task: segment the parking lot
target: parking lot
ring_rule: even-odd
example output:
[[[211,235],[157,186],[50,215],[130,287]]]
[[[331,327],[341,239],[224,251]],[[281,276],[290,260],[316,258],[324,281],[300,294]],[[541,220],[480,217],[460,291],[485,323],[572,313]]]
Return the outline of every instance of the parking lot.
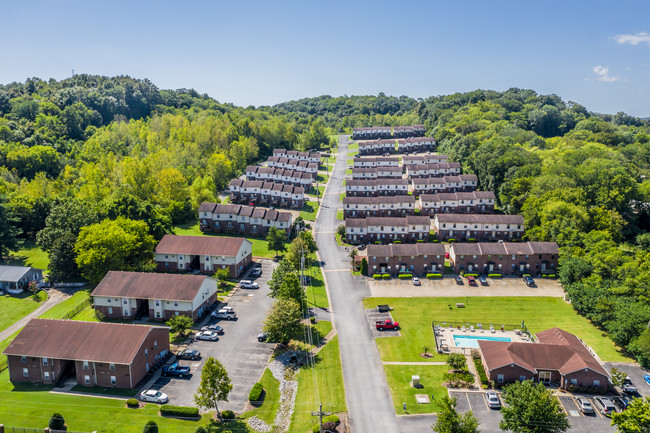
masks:
[[[256,279],[252,278],[250,269],[240,278],[253,280],[259,284],[259,289],[237,289],[226,304],[233,307],[237,315],[237,321],[205,319],[198,324],[199,328],[208,324],[217,323],[225,329],[218,341],[194,341],[187,348],[201,351],[202,357],[200,361],[181,360],[180,365],[189,366],[192,374],[189,378],[161,377],[159,372],[150,388],[159,389],[169,395],[171,405],[194,406],[193,395],[200,382],[201,369],[207,357],[213,356],[223,363],[233,384],[233,388],[229,396],[228,402],[219,402],[219,410],[229,409],[241,413],[248,402],[248,392],[261,376],[273,351],[274,344],[257,342],[257,336],[261,329],[266,312],[272,304],[272,299],[267,296],[269,289],[266,283],[277,263],[270,260],[262,260],[263,275]]]
[[[392,320],[392,315],[388,312],[379,313],[376,309],[366,309],[365,312],[373,337],[396,337],[401,336],[399,330],[388,329],[381,331],[377,330],[375,325],[376,321],[384,321],[388,319]]]
[[[495,409],[491,409],[487,406],[487,402],[484,391],[450,391],[449,394],[457,399],[457,410],[461,412],[472,410],[474,414],[480,421],[480,426],[482,431],[499,431],[499,423],[502,418],[500,410]],[[611,426],[611,419],[604,416],[596,410],[594,414],[583,414],[572,396],[561,396],[556,398],[558,398],[562,406],[567,413],[570,425],[570,431],[583,433],[604,432],[616,432],[615,428]],[[595,407],[592,397],[588,397]]]

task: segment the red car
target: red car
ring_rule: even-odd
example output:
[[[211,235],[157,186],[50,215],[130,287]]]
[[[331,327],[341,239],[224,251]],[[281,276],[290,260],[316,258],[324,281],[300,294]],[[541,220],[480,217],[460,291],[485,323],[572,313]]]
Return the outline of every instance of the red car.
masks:
[[[474,286],[478,285],[476,283],[475,277],[471,276],[468,276],[467,278],[469,286]]]
[[[450,256],[448,251],[445,255],[445,258],[449,259]]]

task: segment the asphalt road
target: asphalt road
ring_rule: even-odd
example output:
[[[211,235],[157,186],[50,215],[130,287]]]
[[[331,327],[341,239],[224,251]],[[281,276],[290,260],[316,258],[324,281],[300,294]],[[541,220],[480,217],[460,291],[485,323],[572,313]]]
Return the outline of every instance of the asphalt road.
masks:
[[[333,320],[338,333],[346,395],[346,399],[352,432],[360,433],[396,432],[400,430],[382,365],[372,332],[368,324],[361,299],[370,295],[366,282],[360,277],[354,277],[349,270],[349,260],[345,251],[337,245],[334,232],[341,221],[336,221],[336,211],[340,205],[339,194],[344,191],[343,182],[347,159],[347,150],[348,136],[340,136],[337,160],[316,222],[316,237],[330,299]]]
[[[202,354],[202,359],[198,361],[181,360],[179,364],[190,366],[192,374],[191,378],[158,378],[151,388],[159,388],[170,396],[170,405],[194,406],[193,397],[195,391],[200,383],[202,366],[208,356],[213,356],[223,363],[228,373],[233,385],[228,402],[219,402],[219,410],[229,409],[239,413],[243,412],[248,401],[248,394],[254,383],[258,381],[264,370],[272,353],[274,345],[269,343],[259,343],[256,338],[261,329],[263,319],[273,300],[267,296],[269,290],[266,282],[277,264],[269,260],[262,260],[263,275],[255,280],[261,287],[256,290],[240,288],[227,305],[234,307],[238,317],[235,321],[207,319],[199,327],[209,323],[217,323],[224,328],[224,334],[220,336],[218,341],[195,341],[187,348],[199,350]],[[254,279],[249,277],[250,269],[242,279]]]

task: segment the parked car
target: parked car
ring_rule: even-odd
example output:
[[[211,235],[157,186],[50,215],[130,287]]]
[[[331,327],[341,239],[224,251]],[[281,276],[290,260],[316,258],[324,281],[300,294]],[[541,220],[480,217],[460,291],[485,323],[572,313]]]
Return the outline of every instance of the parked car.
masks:
[[[615,407],[613,403],[609,398],[605,397],[594,397],[594,401],[598,409],[602,414],[607,416],[611,416],[611,414],[615,412]]]
[[[218,319],[235,320],[237,316],[235,312],[226,308],[223,308],[217,311],[213,311],[211,314],[212,317]]]
[[[583,413],[593,413],[594,411],[593,407],[591,403],[588,398],[582,397],[576,398],[576,403],[580,409]]]
[[[266,332],[262,332],[258,334],[257,337],[258,342],[265,342],[268,338],[268,333]]]
[[[197,350],[191,350],[187,349],[177,354],[177,358],[179,359],[194,360],[199,360],[201,357],[201,353]]]
[[[261,266],[257,266],[252,270],[252,274],[254,277],[258,277],[262,275],[262,270]]]
[[[249,202],[249,206],[255,206],[255,202]]]
[[[212,341],[216,341],[218,340],[218,336],[217,332],[213,331],[201,331],[195,335],[195,339],[198,340]]]
[[[475,277],[471,276],[468,276],[467,278],[469,286],[474,286],[478,285],[476,283]]]
[[[621,412],[628,408],[627,407],[629,403],[629,400],[625,397],[614,397],[613,396],[612,401],[620,413]]]
[[[480,278],[479,276],[479,281],[482,286],[488,286],[488,283],[486,278],[482,276]]]
[[[190,375],[190,368],[186,366],[181,366],[177,363],[173,363],[175,364],[167,365],[163,366],[161,375],[164,377],[169,376],[176,376],[180,378]]]
[[[644,375],[643,378],[645,382],[649,385],[650,385],[650,375]]]
[[[240,283],[240,287],[246,289],[259,289],[259,285],[256,283],[249,280],[241,280]]]
[[[445,258],[448,259],[450,258],[450,256],[449,252],[446,252],[445,254]]]
[[[501,403],[497,393],[494,391],[489,390],[491,391],[486,391],[485,395],[487,400],[487,403],[490,408],[499,408],[501,407]]]
[[[462,277],[458,276],[455,277],[456,284],[463,285],[463,281]]]
[[[526,285],[530,287],[534,287],[535,286],[535,282],[533,278],[534,277],[529,276],[525,276],[524,275],[523,280],[526,284]]]
[[[377,306],[377,311],[380,312],[389,312],[390,310],[390,306],[386,304],[382,304]]]
[[[380,331],[382,331],[385,329],[389,330],[392,329],[399,329],[399,323],[393,321],[389,319],[385,319],[387,320],[376,321],[376,329]]]
[[[201,328],[201,331],[213,331],[217,333],[218,334],[223,334],[224,332],[223,328],[221,326],[214,324],[210,325],[204,326]]]
[[[140,393],[139,398],[141,401],[150,402],[161,404],[165,404],[169,402],[168,395],[160,391],[156,390],[145,390]]]
[[[638,391],[637,387],[631,382],[625,382],[622,387],[622,391],[625,393],[632,394],[636,394]]]
[[[421,284],[421,283],[418,277],[413,277],[412,280],[413,285],[420,286]]]

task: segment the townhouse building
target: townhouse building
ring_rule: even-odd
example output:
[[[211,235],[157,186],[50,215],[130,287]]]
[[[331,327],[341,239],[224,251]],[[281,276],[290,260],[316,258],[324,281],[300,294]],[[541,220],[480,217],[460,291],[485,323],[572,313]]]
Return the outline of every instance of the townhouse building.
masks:
[[[306,160],[300,160],[295,158],[291,158],[271,156],[267,160],[267,167],[280,168],[287,170],[291,170],[308,173],[315,178],[318,172],[319,163],[315,162],[310,162]]]
[[[438,243],[417,243],[413,244],[368,245],[367,251],[368,273],[369,277],[377,273],[386,273],[396,276],[402,273],[409,273],[419,276],[424,276],[428,273],[444,272],[445,253],[445,246]]]
[[[456,241],[464,241],[472,239],[476,241],[513,241],[520,240],[524,233],[524,219],[521,215],[459,214],[448,214],[438,213],[433,219],[433,228],[436,233],[438,240],[443,241],[453,239]]]
[[[478,179],[476,175],[459,175],[457,176],[429,177],[427,178],[413,178],[410,183],[412,187],[413,195],[417,197],[423,194],[450,193],[455,192],[471,192],[477,190]]]
[[[346,180],[346,196],[362,197],[385,196],[404,195],[408,195],[408,188],[409,182],[405,179],[385,179],[363,180]]]
[[[10,381],[14,383],[26,382],[51,386],[64,381],[69,377],[76,378],[77,384],[90,387],[94,386],[124,388],[135,388],[143,379],[154,364],[165,359],[169,352],[169,329],[165,327],[67,320],[41,319],[31,319],[3,352],[7,357]]]
[[[281,183],[289,185],[300,186],[309,189],[317,176],[316,174],[298,171],[272,167],[248,166],[245,172],[246,178],[249,180],[268,181]]]
[[[557,272],[559,253],[558,245],[554,242],[500,242],[494,243],[484,242],[476,243],[455,243],[450,246],[450,265],[455,272],[465,271],[484,274],[497,273],[504,275],[520,275],[528,273],[534,276],[545,274],[553,274]]]
[[[396,140],[392,139],[381,139],[383,140],[361,141],[358,142],[359,152],[359,156],[370,155],[380,155],[391,154],[395,153],[396,147]]]
[[[353,244],[368,244],[376,242],[386,243],[391,243],[395,241],[400,241],[406,243],[414,243],[419,240],[426,242],[428,240],[431,224],[430,218],[426,216],[406,216],[404,217],[381,217],[351,218],[345,220],[346,232],[346,242]]]
[[[241,179],[233,179],[229,185],[228,193],[231,203],[240,204],[247,204],[295,209],[302,209],[305,202],[305,187],[289,185],[277,182],[265,181],[245,181]]]
[[[289,235],[292,228],[292,216],[290,212],[285,212],[260,208],[252,206],[232,204],[220,204],[205,202],[198,208],[200,228],[202,231],[237,234],[249,236],[264,237],[268,234],[270,227],[274,227],[279,230],[283,230]]]
[[[402,158],[402,162],[404,165],[419,164],[432,164],[437,163],[448,162],[448,156],[443,154],[433,153],[423,153],[425,154],[420,154],[404,155]]]
[[[439,162],[441,163],[418,164],[409,164],[405,165],[406,176],[412,179],[419,178],[440,177],[460,174],[460,163],[456,162]]]
[[[361,167],[352,169],[352,175],[353,179],[358,180],[387,179],[401,179],[403,174],[402,167],[398,166],[379,166],[377,167]]]
[[[165,272],[180,272],[198,270],[202,273],[213,274],[219,269],[228,269],[232,278],[237,278],[252,261],[252,242],[240,237],[185,236],[165,235],[155,248],[155,259],[158,271]]]
[[[400,167],[400,161],[398,157],[355,157],[353,161],[353,168],[359,168],[380,167],[385,166],[396,167]]]
[[[376,126],[372,127],[353,128],[352,140],[368,140],[388,138],[392,138],[392,127],[388,126]]]
[[[492,191],[474,191],[472,192],[458,192],[448,193],[426,194],[419,195],[418,203],[421,210],[421,214],[432,216],[439,213],[468,213],[479,214],[494,213],[495,195]]]
[[[415,197],[408,195],[400,195],[396,196],[366,197],[344,197],[343,204],[344,218],[351,218],[382,217],[401,216],[414,215],[416,202]]]
[[[435,151],[436,147],[436,140],[431,137],[418,137],[414,138],[407,138],[398,140],[398,153],[426,152],[431,151]]]
[[[311,163],[320,163],[321,158],[321,154],[318,152],[302,152],[294,150],[280,149],[273,149],[273,157],[283,157],[292,159],[296,159],[302,161],[307,161]]]

